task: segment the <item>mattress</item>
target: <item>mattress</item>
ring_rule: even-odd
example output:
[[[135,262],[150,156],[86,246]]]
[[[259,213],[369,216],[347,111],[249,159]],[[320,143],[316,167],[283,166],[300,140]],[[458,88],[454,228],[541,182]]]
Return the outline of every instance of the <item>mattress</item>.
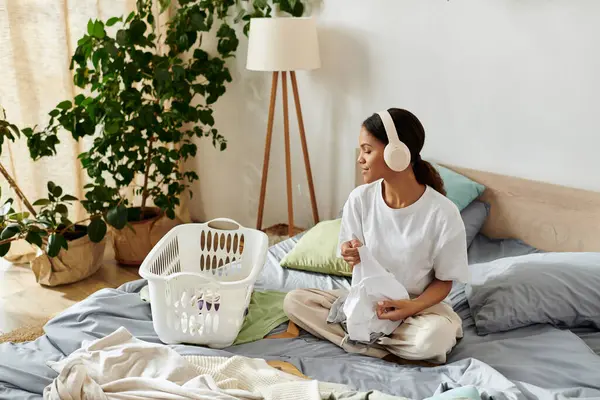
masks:
[[[449,297],[455,309],[462,317],[465,335],[452,352],[446,365],[430,368],[394,364],[360,355],[346,353],[335,345],[318,339],[305,332],[295,339],[267,339],[219,350],[189,345],[177,345],[172,347],[181,354],[230,356],[234,354],[292,362],[305,374],[316,379],[347,384],[362,391],[377,390],[390,394],[415,399],[426,398],[447,388],[473,385],[486,397],[517,399],[600,398],[600,357],[597,353],[600,342],[598,332],[561,330],[545,325],[531,326],[504,333],[481,336],[476,335],[462,285],[455,285]],[[117,289],[104,289],[64,311],[45,326],[46,334],[35,341],[22,344],[0,344],[0,398],[40,398],[43,390],[57,375],[44,363],[48,360],[57,360],[81,347],[83,341],[100,338],[123,326],[140,339],[156,343],[160,342],[153,328],[149,305],[140,299],[139,291],[146,285],[143,279],[123,285]],[[331,289],[349,287],[349,279],[284,269],[279,266],[279,261],[294,245],[298,239],[293,238],[270,248],[266,264],[255,288],[286,291],[304,287]],[[479,234],[469,249],[470,263],[529,253],[538,251],[521,242],[512,240],[491,240]]]

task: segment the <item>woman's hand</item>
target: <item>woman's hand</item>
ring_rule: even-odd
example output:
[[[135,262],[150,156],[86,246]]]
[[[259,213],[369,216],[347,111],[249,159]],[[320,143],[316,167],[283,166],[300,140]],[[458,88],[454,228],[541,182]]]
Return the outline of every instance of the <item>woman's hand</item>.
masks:
[[[341,247],[341,254],[343,258],[352,268],[361,262],[359,253],[358,248],[362,246],[361,242],[355,239],[350,241],[344,242]]]
[[[377,309],[377,315],[379,319],[384,320],[398,321],[406,319],[422,311],[422,307],[414,300],[396,300],[392,301],[384,301],[378,302]]]
[[[442,281],[435,278],[418,298],[410,300],[402,300],[382,301],[377,304],[377,315],[379,319],[397,321],[405,319],[419,313],[428,308],[443,301],[451,291],[452,285],[452,281]]]

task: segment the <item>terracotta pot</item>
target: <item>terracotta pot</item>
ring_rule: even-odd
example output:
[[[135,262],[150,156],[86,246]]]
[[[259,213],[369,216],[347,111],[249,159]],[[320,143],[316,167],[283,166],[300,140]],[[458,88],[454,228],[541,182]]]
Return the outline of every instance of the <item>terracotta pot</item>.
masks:
[[[135,221],[129,222],[132,228],[126,227],[121,230],[111,229],[113,239],[113,243],[116,261],[122,265],[133,266],[140,266],[149,252],[166,233],[175,226],[182,223],[181,219],[176,218],[172,220],[165,216],[161,212],[159,208],[146,208],[153,217],[140,221]]]
[[[38,283],[45,286],[54,286],[76,282],[84,279],[95,273],[102,266],[105,247],[106,245],[106,238],[99,243],[93,243],[87,235],[76,239],[68,241],[68,250],[62,249],[56,257],[52,258],[48,257],[41,249],[38,249],[35,258],[31,261],[30,265]]]

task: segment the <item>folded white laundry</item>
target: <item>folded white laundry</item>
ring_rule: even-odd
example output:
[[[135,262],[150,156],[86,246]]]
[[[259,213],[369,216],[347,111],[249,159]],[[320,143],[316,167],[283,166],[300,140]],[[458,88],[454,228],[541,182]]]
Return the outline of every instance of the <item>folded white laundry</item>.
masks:
[[[405,287],[397,280],[395,276],[379,264],[365,245],[358,248],[361,262],[353,268],[351,287],[343,308],[346,319],[348,334],[350,340],[368,342],[372,333],[381,333],[388,336],[400,325],[402,321],[379,320],[376,311],[377,302],[384,300],[395,300],[408,299],[409,295]]]

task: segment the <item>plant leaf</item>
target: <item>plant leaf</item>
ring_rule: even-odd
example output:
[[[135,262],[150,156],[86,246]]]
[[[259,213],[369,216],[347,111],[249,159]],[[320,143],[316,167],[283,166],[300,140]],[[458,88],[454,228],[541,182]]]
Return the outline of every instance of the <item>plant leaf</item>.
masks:
[[[48,256],[52,258],[57,256],[59,253],[62,246],[62,242],[60,238],[64,241],[64,237],[55,233],[54,233],[49,236],[46,248],[46,252]]]
[[[192,28],[198,31],[205,31],[207,28],[204,18],[202,14],[198,12],[192,14],[190,19],[191,25]]]
[[[116,207],[109,210],[106,217],[107,220],[110,225],[119,230],[123,229],[127,223],[128,212],[126,207],[122,204],[121,204]]]
[[[4,240],[12,238],[20,232],[20,225],[18,224],[10,224],[1,232],[0,236],[0,240]]]
[[[12,202],[7,201],[1,208],[0,206],[0,217],[7,215],[10,211],[11,210]]]
[[[110,27],[117,23],[117,22],[122,21],[122,18],[120,17],[111,17],[113,18],[108,19],[106,23],[106,26]]]
[[[43,245],[43,243],[41,235],[37,232],[30,231],[26,236],[25,239],[28,243],[35,245],[41,248]]]
[[[95,243],[100,243],[106,234],[107,230],[107,226],[105,222],[100,218],[96,218],[91,221],[88,227],[88,235],[91,241]]]
[[[134,43],[137,43],[144,34],[146,30],[147,26],[146,25],[143,21],[139,20],[134,20],[131,24],[129,31],[130,35],[130,36],[133,40]]]
[[[59,186],[55,186],[52,192],[52,195],[56,197],[56,198],[60,198],[63,192],[63,189]]]
[[[59,234],[58,238],[60,242],[61,247],[65,249],[66,250],[68,250],[68,242],[64,236],[60,235]]]
[[[10,249],[11,245],[10,241],[9,243],[7,243],[0,245],[0,257],[4,257],[8,252]]]
[[[56,107],[60,109],[66,110],[71,108],[72,106],[72,105],[71,101],[67,100],[63,100],[65,101],[60,102]]]
[[[34,206],[45,206],[51,204],[50,200],[48,199],[39,199],[32,204]]]
[[[104,25],[101,20],[100,22],[99,20],[94,23],[93,34],[94,37],[101,39],[105,37],[106,33],[104,29]]]
[[[126,46],[128,43],[129,38],[129,34],[127,30],[124,30],[122,29],[118,31],[116,35],[116,39],[117,43],[121,46]]]
[[[182,66],[176,65],[172,67],[172,70],[174,74],[174,78],[177,80],[181,79],[185,77],[185,70]]]
[[[22,221],[26,219],[30,216],[30,213],[28,212],[21,212],[23,213],[18,213],[10,214],[9,213],[8,218],[12,220]]]
[[[20,137],[20,133],[18,128],[17,126],[13,124],[8,124],[9,128],[13,130],[13,131],[17,137]]]
[[[105,132],[109,134],[114,134],[118,132],[119,128],[119,123],[117,122],[112,122],[105,126]]]
[[[95,51],[92,57],[92,62],[94,66],[95,69],[98,69],[101,56],[101,54],[99,51]]]
[[[78,43],[77,41],[78,46],[82,46],[88,44],[90,41],[90,37],[91,36],[85,35],[80,39],[79,38]]]
[[[78,201],[78,198],[71,195],[65,194],[61,199],[61,201],[65,202],[74,201]]]
[[[82,94],[78,94],[74,99],[76,105],[80,105],[85,99],[85,96]]]
[[[175,213],[173,209],[170,208],[166,210],[166,216],[170,219],[174,219],[175,217]]]
[[[87,31],[90,36],[93,36],[94,30],[94,22],[90,19],[88,22],[87,27]]]
[[[66,217],[68,214],[68,209],[66,205],[62,204],[58,204],[55,209],[55,211]]]

